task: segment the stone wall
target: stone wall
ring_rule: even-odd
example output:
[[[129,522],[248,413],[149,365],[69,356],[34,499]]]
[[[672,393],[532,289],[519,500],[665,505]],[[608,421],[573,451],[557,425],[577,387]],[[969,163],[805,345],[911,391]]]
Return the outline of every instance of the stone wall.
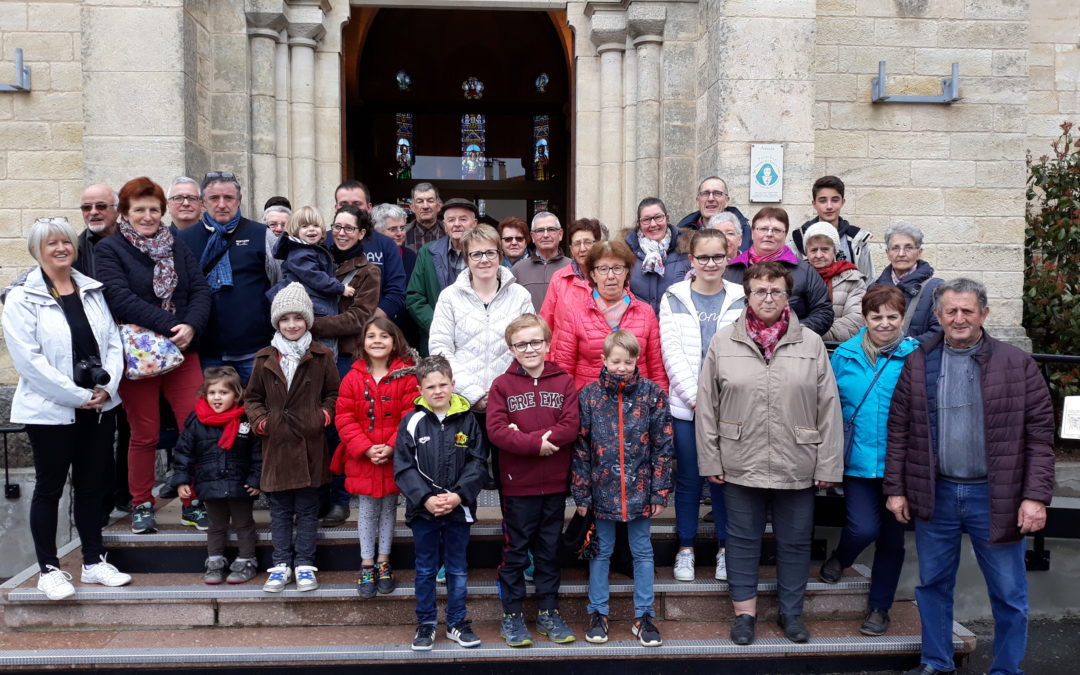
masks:
[[[1026,147],[1036,157],[1050,153],[1050,143],[1060,135],[1060,124],[1067,120],[1080,125],[1080,3],[1073,0],[1032,0],[1029,54],[1029,82]]]

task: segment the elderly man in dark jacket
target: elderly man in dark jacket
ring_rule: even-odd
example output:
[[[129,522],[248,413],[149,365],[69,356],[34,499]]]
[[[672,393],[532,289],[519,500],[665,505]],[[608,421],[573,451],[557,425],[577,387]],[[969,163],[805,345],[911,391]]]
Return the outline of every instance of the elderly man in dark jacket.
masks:
[[[953,594],[963,532],[968,532],[988,589],[995,622],[993,673],[1019,673],[1026,646],[1028,608],[1024,535],[1043,529],[1054,486],[1053,411],[1048,389],[1032,357],[1017,348],[993,339],[981,329],[989,310],[984,285],[962,277],[942,284],[934,292],[934,311],[944,331],[924,337],[919,348],[907,358],[893,396],[889,418],[884,494],[888,495],[887,507],[903,523],[914,517],[921,582],[916,591],[922,625],[922,656],[920,666],[908,672],[923,675],[953,672],[952,636]]]

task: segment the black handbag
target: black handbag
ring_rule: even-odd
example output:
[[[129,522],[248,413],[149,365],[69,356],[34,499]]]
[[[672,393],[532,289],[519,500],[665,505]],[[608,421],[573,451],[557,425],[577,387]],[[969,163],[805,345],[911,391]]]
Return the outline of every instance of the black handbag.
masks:
[[[583,517],[575,512],[568,522],[561,539],[561,545],[568,554],[580,560],[586,561],[594,559],[598,552],[598,544],[596,535],[595,515],[591,507]]]

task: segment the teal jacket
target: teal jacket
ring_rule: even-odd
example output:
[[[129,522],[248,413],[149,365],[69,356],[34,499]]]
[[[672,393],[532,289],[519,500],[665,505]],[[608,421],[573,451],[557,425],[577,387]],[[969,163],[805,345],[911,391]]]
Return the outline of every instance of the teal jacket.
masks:
[[[906,357],[918,347],[918,341],[909,337],[902,341],[890,359],[880,355],[875,364],[871,365],[861,345],[866,330],[864,326],[857,334],[837,347],[832,356],[831,362],[839,391],[844,423],[848,421],[869,387],[878,370],[885,369],[877,380],[855,418],[852,449],[844,470],[845,475],[862,478],[884,478],[885,460],[888,433],[887,424],[892,397]]]

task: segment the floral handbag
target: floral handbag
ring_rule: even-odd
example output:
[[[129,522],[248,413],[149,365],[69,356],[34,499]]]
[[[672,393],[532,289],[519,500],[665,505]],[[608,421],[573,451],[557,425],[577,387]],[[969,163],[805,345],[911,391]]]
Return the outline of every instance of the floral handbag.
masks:
[[[160,376],[178,368],[184,361],[184,356],[178,347],[169,339],[157,332],[134,324],[120,324],[119,328],[124,349],[125,367],[125,375],[128,379],[137,380]]]

